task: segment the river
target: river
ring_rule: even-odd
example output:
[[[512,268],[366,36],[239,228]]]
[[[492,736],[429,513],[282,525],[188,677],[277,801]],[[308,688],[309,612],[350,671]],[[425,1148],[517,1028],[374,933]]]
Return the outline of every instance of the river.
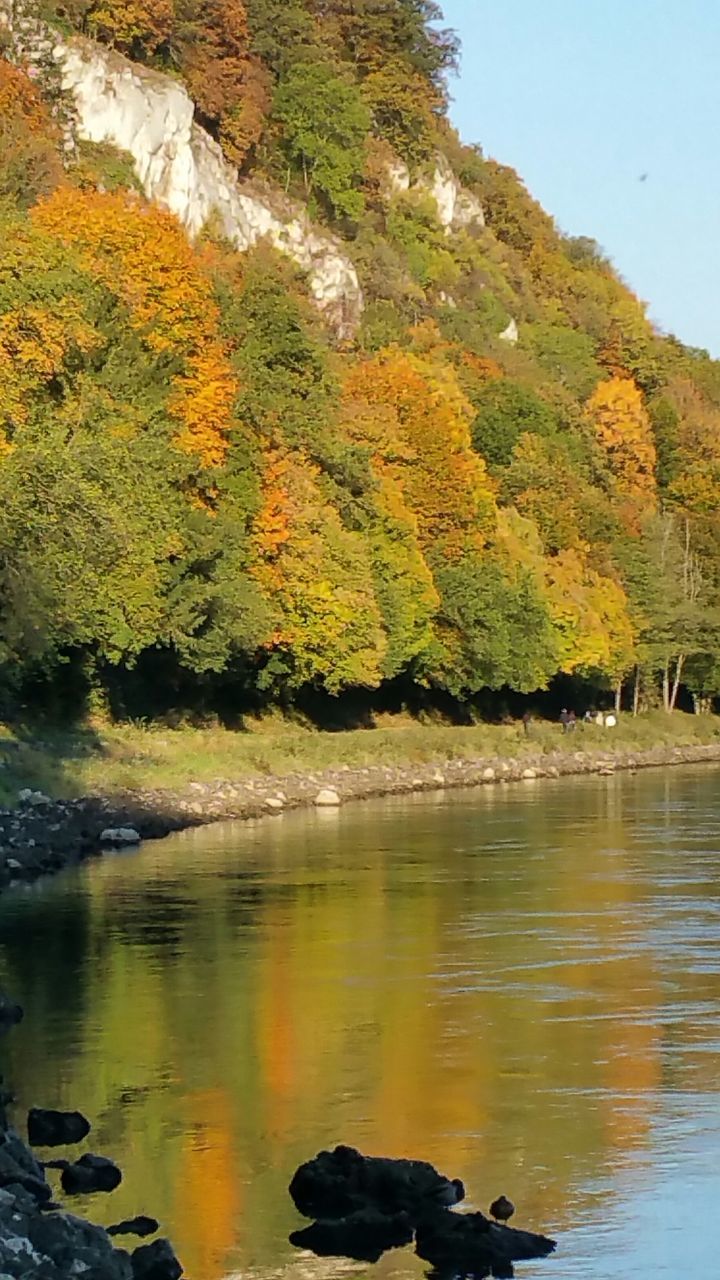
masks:
[[[518,1275],[579,1280],[659,1279],[716,1274],[720,1239],[720,768],[705,766],[611,777],[551,780],[374,802],[195,830],[123,855],[112,856],[8,895],[0,905],[0,956],[5,984],[26,1009],[25,1021],[2,1046],[5,1073],[21,1104],[79,1108],[95,1123],[88,1149],[113,1156],[125,1171],[120,1189],[76,1206],[104,1224],[141,1211],[159,1217],[192,1280],[364,1277],[421,1277],[424,1267],[408,1250],[387,1254],[376,1267],[314,1259],[287,1244],[288,1232],[301,1225],[285,1189],[296,1164],[340,1140],[370,1153],[424,1157],[468,1185],[468,1206],[484,1208],[502,1191],[518,1205],[514,1223],[556,1236],[559,1252],[544,1262],[518,1266]]]

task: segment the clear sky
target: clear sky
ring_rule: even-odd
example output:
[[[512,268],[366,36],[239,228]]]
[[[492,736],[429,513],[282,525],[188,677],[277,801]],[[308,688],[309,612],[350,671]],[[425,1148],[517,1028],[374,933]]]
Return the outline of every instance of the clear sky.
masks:
[[[720,0],[441,0],[446,25],[456,29],[463,43],[460,79],[451,79],[451,116],[465,141],[479,143],[485,153],[513,167],[565,233],[592,236],[610,256],[623,277],[648,305],[651,318],[665,331],[720,358]]]

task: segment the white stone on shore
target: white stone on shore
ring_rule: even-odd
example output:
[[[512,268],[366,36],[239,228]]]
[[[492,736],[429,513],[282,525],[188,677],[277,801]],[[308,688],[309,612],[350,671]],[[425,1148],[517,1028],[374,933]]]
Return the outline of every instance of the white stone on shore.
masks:
[[[536,779],[538,775],[536,769],[529,767],[524,769],[521,775],[523,779],[527,780],[531,780]]]
[[[21,803],[27,804],[33,806],[43,805],[52,803],[50,797],[39,791],[34,791],[29,788],[23,788],[18,793],[18,798]]]
[[[106,844],[110,844],[119,846],[137,844],[141,842],[141,837],[137,830],[131,827],[121,827],[119,828],[110,828],[104,829],[100,836],[101,843]]]
[[[317,807],[332,807],[339,806],[342,802],[339,794],[334,788],[323,788],[318,792],[314,802]]]
[[[487,782],[494,781],[496,776],[494,768],[488,767],[483,770],[482,776],[483,780]]]

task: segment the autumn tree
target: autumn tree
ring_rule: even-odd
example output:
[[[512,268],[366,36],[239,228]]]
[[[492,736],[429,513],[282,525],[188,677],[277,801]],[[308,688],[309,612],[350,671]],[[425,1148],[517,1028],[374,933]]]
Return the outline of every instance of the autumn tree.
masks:
[[[61,181],[63,171],[59,156],[59,132],[46,105],[32,81],[19,69],[0,56],[0,201],[7,200],[22,207],[30,206],[41,196],[49,194]]]
[[[334,694],[347,685],[374,687],[379,683],[386,643],[363,538],[359,534],[344,529],[338,514],[324,494],[319,471],[302,452],[269,450],[265,458],[261,506],[254,527],[255,560],[252,572],[274,614],[274,629],[265,646],[266,657],[260,678],[261,686],[296,688],[312,682]]]
[[[629,500],[631,520],[635,518],[633,512],[651,510],[655,502],[656,486],[655,468],[656,462],[656,451],[649,419],[640,390],[631,379],[615,377],[598,385],[587,403],[587,414],[601,448],[606,456],[619,493],[622,498]]]
[[[251,148],[260,140],[270,102],[270,77],[260,61],[251,51],[246,9],[243,0],[175,0],[176,16],[173,30],[172,45],[181,63],[190,93],[197,105],[201,119],[217,136],[227,156],[233,162],[241,166]]]
[[[147,57],[168,41],[172,33],[175,13],[173,0],[94,0],[83,14],[83,20],[87,25],[87,29],[95,38],[106,42],[135,57]]]
[[[199,469],[215,468],[225,456],[237,390],[225,347],[218,333],[219,314],[210,282],[200,268],[186,237],[172,216],[158,209],[147,209],[122,194],[79,193],[69,189],[40,204],[34,212],[34,223],[61,243],[73,247],[84,265],[125,303],[149,350],[178,361],[169,408],[177,423],[176,446],[195,459]]]

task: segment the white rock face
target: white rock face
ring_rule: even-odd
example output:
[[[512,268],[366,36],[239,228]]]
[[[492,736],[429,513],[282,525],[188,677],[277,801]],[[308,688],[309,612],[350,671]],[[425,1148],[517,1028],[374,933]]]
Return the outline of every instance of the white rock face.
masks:
[[[407,192],[410,188],[410,173],[408,167],[401,159],[398,158],[388,165],[386,173],[387,183],[387,188],[390,194],[399,194]]]
[[[506,328],[498,335],[500,339],[512,345],[516,345],[519,339],[519,332],[517,322],[512,317]]]
[[[57,41],[53,55],[61,68],[63,86],[75,99],[79,137],[95,143],[110,143],[130,154],[146,197],[170,209],[193,237],[212,216],[221,233],[242,252],[265,239],[307,271],[310,289],[322,313],[342,339],[352,336],[362,313],[362,295],[356,271],[338,240],[314,227],[302,208],[278,192],[257,183],[239,181],[235,170],[226,162],[218,145],[194,121],[194,106],[183,85],[169,77],[134,64],[113,51],[85,40]]]
[[[435,171],[431,182],[421,182],[419,186],[425,186],[436,203],[440,223],[448,231],[461,229],[474,223],[481,226],[485,225],[484,213],[480,201],[471,193],[462,188],[445,157],[438,153]]]
[[[444,156],[439,152],[436,157],[436,166],[431,179],[424,176],[412,185],[408,166],[398,157],[386,168],[385,193],[389,197],[405,193],[411,190],[430,196],[436,205],[438,219],[447,234],[474,225],[485,226],[484,212],[480,200],[461,185]]]

